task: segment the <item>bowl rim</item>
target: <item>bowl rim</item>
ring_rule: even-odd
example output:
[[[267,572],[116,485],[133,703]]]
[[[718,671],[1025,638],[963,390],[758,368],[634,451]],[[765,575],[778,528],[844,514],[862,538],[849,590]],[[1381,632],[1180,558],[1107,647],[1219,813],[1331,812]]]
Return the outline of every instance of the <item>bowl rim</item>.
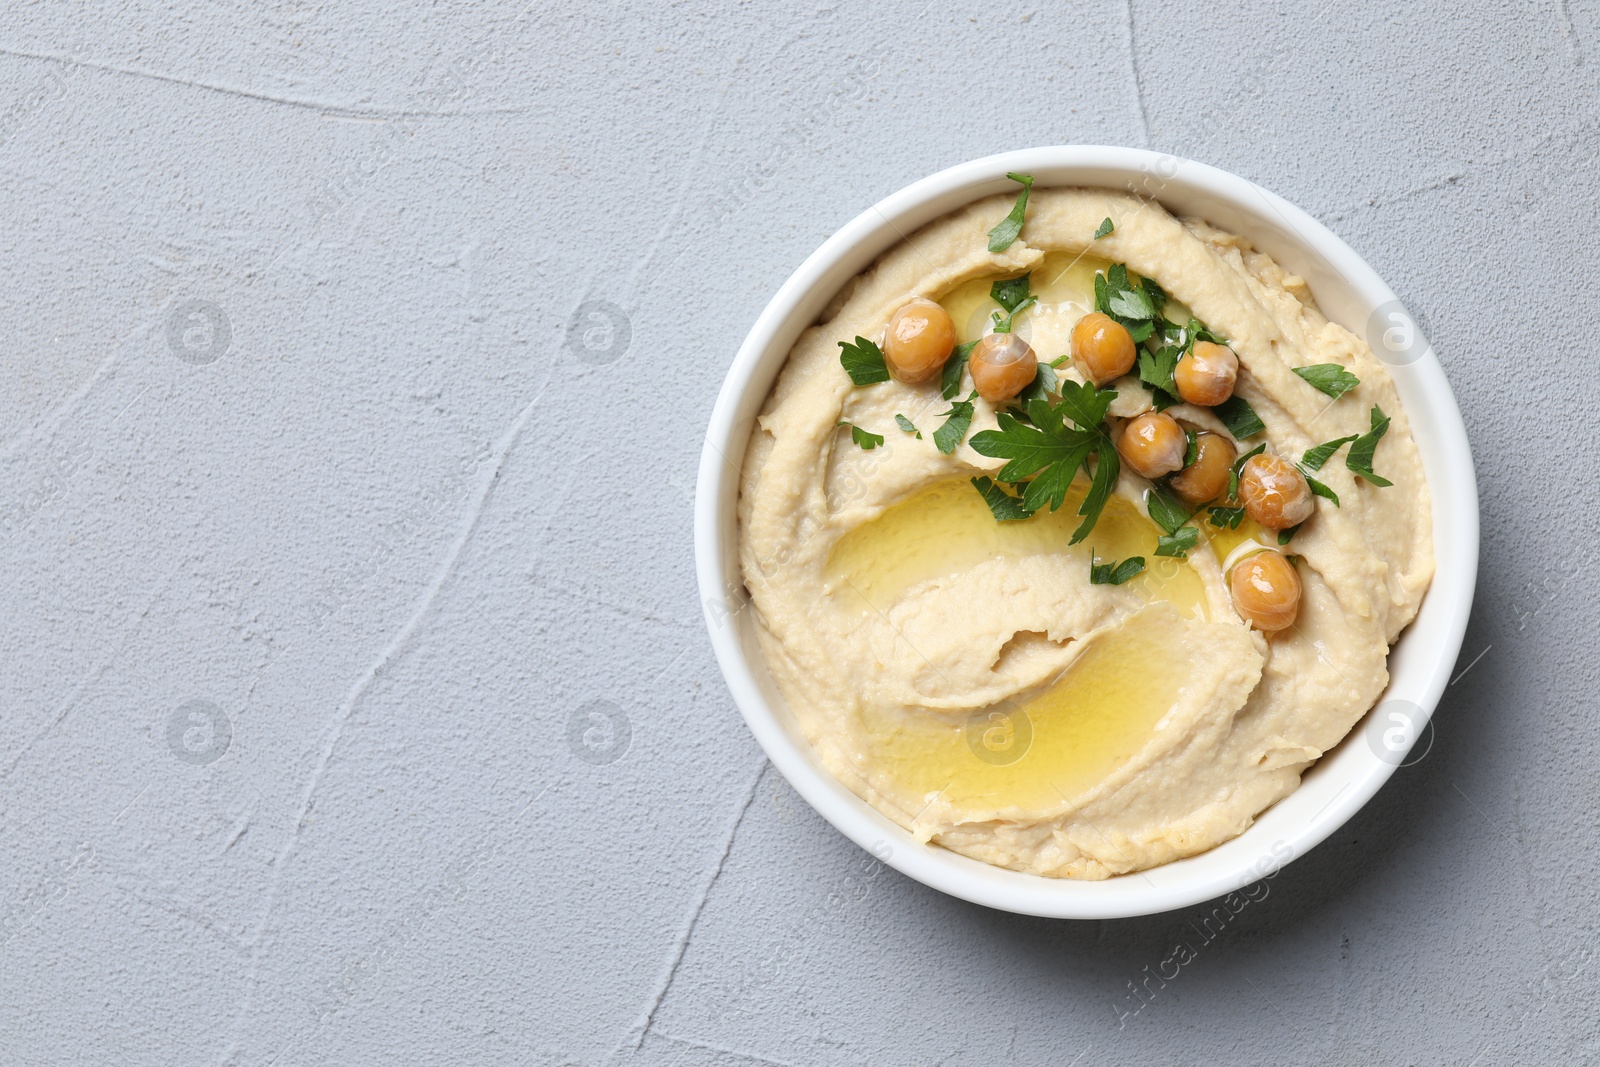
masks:
[[[1346,243],[1302,210],[1246,179],[1203,163],[1141,149],[1093,145],[1060,145],[1010,151],[958,164],[915,182],[871,206],[825,240],[787,279],[756,319],[728,370],[707,425],[697,480],[694,523],[697,580],[712,649],[735,703],[767,757],[803,798],[840,832],[897,870],[941,892],[996,909],[1039,916],[1091,919],[1157,914],[1220,897],[1267,878],[1329,836],[1368,801],[1402,762],[1371,742],[1377,707],[1405,707],[1411,744],[1423,734],[1459,656],[1475,589],[1479,544],[1479,515],[1475,473],[1464,422],[1439,360],[1418,330],[1420,355],[1389,367],[1417,440],[1432,498],[1436,571],[1419,613],[1390,651],[1390,684],[1374,708],[1305,774],[1296,790],[1260,814],[1242,834],[1196,856],[1101,881],[1055,879],[999,868],[923,843],[871,807],[825,770],[775,705],[781,704],[752,638],[753,614],[739,578],[736,518],[739,472],[752,424],[800,330],[812,324],[839,287],[912,231],[964,204],[1016,187],[1006,172],[1033,174],[1036,188],[1083,186],[1123,189],[1158,200],[1175,213],[1197,214],[1246,238],[1307,280],[1325,315],[1360,334],[1387,308],[1416,324],[1389,286]]]

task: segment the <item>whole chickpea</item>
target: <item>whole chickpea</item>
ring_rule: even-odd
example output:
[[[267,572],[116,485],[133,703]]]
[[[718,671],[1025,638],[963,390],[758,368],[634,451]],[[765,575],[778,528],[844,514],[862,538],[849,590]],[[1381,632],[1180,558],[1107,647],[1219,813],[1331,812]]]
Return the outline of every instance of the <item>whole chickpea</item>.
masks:
[[[1127,421],[1116,444],[1118,454],[1136,472],[1149,480],[1182,468],[1188,439],[1175,419],[1163,413],[1148,412]]]
[[[932,380],[940,374],[956,343],[956,331],[949,315],[939,304],[923,299],[917,299],[899,308],[889,319],[882,348],[888,370],[895,379],[908,384],[916,384]]]
[[[1136,360],[1135,344],[1128,330],[1104,313],[1093,312],[1080,319],[1074,327],[1071,336],[1072,362],[1084,378],[1099,386],[1129,373]]]
[[[1174,371],[1174,379],[1180,398],[1191,404],[1210,407],[1223,403],[1232,396],[1238,372],[1238,360],[1236,354],[1226,346],[1200,340],[1193,345],[1190,352],[1180,359]]]
[[[997,404],[1015,396],[1032,383],[1038,372],[1038,362],[1032,348],[1015,333],[991,333],[979,341],[969,356],[968,369],[978,392],[988,403]]]
[[[1197,505],[1219,498],[1225,491],[1233,463],[1237,457],[1237,450],[1225,436],[1202,430],[1196,436],[1197,456],[1192,463],[1170,478],[1168,484],[1181,499],[1192,505]]]
[[[1293,564],[1279,551],[1267,550],[1249,556],[1235,565],[1230,574],[1229,581],[1233,603],[1240,616],[1257,629],[1270,633],[1281,631],[1295,622],[1302,593],[1302,582]]]
[[[1261,454],[1246,461],[1239,475],[1238,495],[1251,519],[1266,529],[1281,530],[1296,526],[1310,517],[1314,509],[1314,499],[1306,479],[1292,463],[1278,456]]]

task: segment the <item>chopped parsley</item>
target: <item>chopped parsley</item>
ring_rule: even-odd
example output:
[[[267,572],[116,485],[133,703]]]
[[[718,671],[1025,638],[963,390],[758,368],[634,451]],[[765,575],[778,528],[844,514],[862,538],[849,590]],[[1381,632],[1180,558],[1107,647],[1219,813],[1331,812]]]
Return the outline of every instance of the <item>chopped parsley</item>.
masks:
[[[1353,442],[1347,454],[1346,464],[1348,469],[1378,487],[1389,487],[1393,482],[1373,473],[1372,466],[1376,448],[1389,426],[1390,420],[1376,404],[1370,411],[1371,429]]]
[[[1239,477],[1246,462],[1255,456],[1264,452],[1266,443],[1262,443],[1249,451],[1239,456],[1235,461],[1231,469],[1226,496],[1231,499],[1237,495]]]
[[[1265,431],[1265,425],[1247,401],[1236,393],[1227,400],[1211,409],[1224,424],[1235,439],[1242,440]]]
[[[1294,373],[1301,377],[1318,390],[1335,399],[1340,397],[1360,384],[1360,379],[1335,362],[1294,368]]]
[[[1101,239],[1113,233],[1115,228],[1111,217],[1106,217],[1095,231],[1093,236],[1095,240]]]
[[[1339,448],[1346,444],[1357,440],[1358,435],[1349,435],[1320,444],[1306,451],[1302,458],[1302,465],[1312,470],[1320,470]]]
[[[1120,563],[1111,562],[1103,564],[1096,563],[1094,555],[1091,550],[1090,584],[1101,584],[1122,585],[1144,570],[1145,562],[1143,557],[1130,557]]]
[[[1010,213],[998,224],[988,232],[988,250],[992,253],[1004,252],[1019,236],[1023,227],[1026,207],[1033,180],[1032,176],[1007,172],[1006,176],[1013,181],[1020,183],[1023,187]]]
[[[961,443],[970,427],[975,413],[973,400],[978,394],[974,390],[965,400],[952,400],[950,410],[942,414],[948,417],[934,433],[934,440],[939,452],[946,454],[953,453]]]
[[[1024,405],[1031,399],[1042,398],[1059,391],[1060,381],[1055,369],[1048,364],[1039,361],[1034,380],[1018,394],[1017,401]]]
[[[1197,435],[1193,429],[1185,427],[1184,431],[1186,440],[1185,454],[1183,462],[1183,468],[1187,468],[1193,464],[1198,457],[1198,440]]]
[[[1279,531],[1277,541],[1280,546],[1286,546],[1304,523]]]
[[[1061,398],[1054,404],[1042,397],[1028,400],[1025,407],[1026,423],[1014,411],[997,412],[997,429],[982,431],[972,437],[971,447],[981,455],[1009,460],[995,478],[1016,485],[1026,482],[1022,500],[1031,513],[1048,504],[1050,510],[1060,509],[1074,476],[1081,469],[1089,471],[1089,456],[1097,453],[1090,488],[1077,513],[1084,518],[1069,541],[1072,545],[1082,540],[1092,530],[1120,474],[1120,462],[1103,421],[1116,391],[1068,381],[1060,382]]]
[[[1027,508],[1022,499],[1007,492],[987,477],[975,477],[970,480],[989,507],[997,521],[1003,522],[1023,520],[1032,517],[1033,511]]]
[[[941,396],[947,400],[952,400],[959,393],[963,375],[971,352],[978,342],[974,340],[955,347],[945,364],[941,380]]]
[[[1246,510],[1242,507],[1220,506],[1213,506],[1208,509],[1207,521],[1213,526],[1220,528],[1237,529],[1242,521]]]
[[[994,333],[1012,333],[1014,320],[1018,313],[1037,302],[1037,298],[1030,290],[1030,273],[1017,278],[997,281],[992,284],[990,295],[1007,313],[1003,318],[998,311],[993,313]]]
[[[907,433],[914,434],[917,439],[922,439],[922,435],[909,418],[902,414],[895,414],[895,421],[902,431]]]
[[[1152,521],[1169,535],[1174,535],[1193,514],[1161,489],[1157,487],[1153,487],[1145,492],[1145,499],[1147,512]]]
[[[891,378],[882,352],[877,344],[863,337],[857,336],[853,344],[844,341],[838,342],[842,350],[840,361],[856,387],[887,381]]]
[[[1195,526],[1183,526],[1172,533],[1159,537],[1154,555],[1173,557],[1181,559],[1186,558],[1186,553],[1196,545],[1200,532]]]
[[[1109,316],[1129,330],[1131,336],[1136,343],[1149,339],[1156,331],[1156,320],[1167,321],[1159,315],[1167,300],[1165,292],[1152,279],[1141,279],[1137,282],[1130,282],[1126,265],[1113,264],[1105,273],[1097,272],[1094,281],[1096,310]]]
[[[1341,506],[1337,494],[1329,487],[1312,476],[1302,468],[1301,473],[1305,478],[1312,493],[1316,496],[1329,500],[1337,507]]]
[[[853,442],[864,450],[871,450],[884,443],[885,439],[882,435],[872,433],[842,419],[837,425],[842,426],[849,426]]]

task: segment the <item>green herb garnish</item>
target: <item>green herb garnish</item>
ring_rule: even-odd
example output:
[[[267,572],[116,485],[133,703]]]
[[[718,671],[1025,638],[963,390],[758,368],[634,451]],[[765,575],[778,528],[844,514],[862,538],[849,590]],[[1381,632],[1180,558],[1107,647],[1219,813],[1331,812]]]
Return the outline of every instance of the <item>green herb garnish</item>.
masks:
[[[1007,172],[1007,178],[1020,183],[1023,187],[1010,213],[998,224],[988,232],[988,250],[992,253],[1004,252],[1018,237],[1023,227],[1026,207],[1033,180],[1032,176]]]
[[[1360,384],[1360,379],[1336,363],[1328,363],[1294,368],[1294,373],[1325,394],[1336,399]]]
[[[992,284],[990,295],[1008,313],[1003,317],[997,312],[993,313],[994,333],[1012,333],[1015,316],[1023,310],[1037,302],[1037,297],[1030,292],[1030,274],[1025,274],[1017,278],[997,281]]]
[[[1350,435],[1319,444],[1304,453],[1302,459],[1302,464],[1312,470],[1320,470],[1339,448],[1346,444],[1357,440],[1358,435]]]
[[[852,441],[864,450],[871,450],[884,443],[885,439],[882,435],[874,434],[842,419],[837,425],[850,427]]]
[[[1025,504],[1022,499],[1007,492],[987,477],[975,477],[970,480],[989,507],[997,521],[1003,522],[1024,520],[1031,517],[1033,513]]]
[[[1237,529],[1243,519],[1245,512],[1244,507],[1213,506],[1208,509],[1207,521],[1212,525],[1219,528]]]
[[[1017,399],[1024,406],[1030,399],[1041,398],[1059,391],[1060,385],[1059,377],[1049,364],[1040,362],[1033,381],[1018,394]]]
[[[1184,431],[1186,440],[1185,454],[1182,467],[1185,469],[1192,465],[1198,457],[1198,440],[1196,432],[1192,429],[1185,427]]]
[[[914,434],[917,439],[922,439],[922,434],[908,418],[902,414],[896,414],[894,417],[901,430],[907,433]]]
[[[1264,452],[1266,443],[1262,443],[1249,451],[1237,457],[1231,468],[1226,496],[1231,499],[1237,495],[1238,483],[1244,464],[1251,458]]]
[[[965,400],[953,400],[949,411],[942,413],[947,419],[934,433],[934,439],[936,446],[941,453],[950,454],[960,445],[970,427],[975,413],[973,400],[977,395],[975,389]]]
[[[941,395],[944,399],[951,400],[960,392],[962,377],[971,352],[978,342],[974,340],[955,347],[944,366],[941,381]]]
[[[1310,475],[1303,467],[1300,472],[1306,480],[1310,489],[1314,495],[1331,501],[1336,507],[1340,506],[1340,501],[1334,490]]]
[[[1212,408],[1217,417],[1221,420],[1235,438],[1241,440],[1258,434],[1265,430],[1265,425],[1247,401],[1241,396],[1235,394],[1223,403]]]
[[[1099,564],[1094,561],[1095,557],[1091,551],[1090,584],[1104,584],[1121,585],[1140,573],[1144,569],[1145,563],[1143,557],[1130,557],[1119,564],[1114,562]]]
[[[1112,234],[1115,228],[1111,217],[1106,217],[1095,231],[1093,236],[1096,241]]]
[[[1152,521],[1169,535],[1175,534],[1180,527],[1192,516],[1192,512],[1159,488],[1153,487],[1146,491],[1145,498],[1147,512]]]
[[[1182,526],[1171,534],[1159,537],[1154,555],[1173,557],[1181,559],[1186,558],[1187,551],[1193,548],[1198,541],[1199,530],[1192,526]]]
[[[1279,531],[1277,541],[1280,546],[1286,546],[1304,523]]]
[[[838,343],[842,349],[840,361],[856,387],[887,381],[891,378],[882,352],[877,344],[863,337],[857,336],[854,344],[842,341]]]
[[[1084,518],[1068,543],[1078,543],[1091,531],[1120,474],[1120,462],[1103,422],[1116,390],[1097,390],[1092,384],[1062,381],[1060,402],[1052,404],[1045,398],[1030,399],[1026,405],[1027,424],[1009,410],[997,413],[998,429],[981,431],[972,438],[971,447],[981,455],[1008,460],[996,480],[1016,484],[1028,480],[1022,499],[1031,513],[1048,504],[1051,510],[1059,509],[1079,468],[1087,470],[1090,454],[1098,454],[1088,492],[1077,513]]]
[[[1392,482],[1375,474],[1371,468],[1377,446],[1389,427],[1390,419],[1375,404],[1370,413],[1371,429],[1353,442],[1347,454],[1347,468],[1375,486],[1382,487],[1391,486]]]
[[[1136,284],[1130,282],[1126,266],[1122,264],[1113,264],[1105,273],[1097,272],[1094,279],[1096,310],[1111,317],[1129,330],[1130,335],[1136,343],[1142,342],[1154,335],[1160,306],[1165,302],[1165,293],[1155,283],[1142,280]]]

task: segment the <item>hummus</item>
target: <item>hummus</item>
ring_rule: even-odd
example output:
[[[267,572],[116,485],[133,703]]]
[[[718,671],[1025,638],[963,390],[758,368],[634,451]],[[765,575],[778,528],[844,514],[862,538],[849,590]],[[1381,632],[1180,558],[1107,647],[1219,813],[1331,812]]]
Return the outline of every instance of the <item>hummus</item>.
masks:
[[[1361,339],[1321,315],[1306,284],[1241,238],[1120,193],[1091,189],[1034,190],[1021,237],[1000,253],[988,252],[986,234],[1012,206],[1006,195],[979,201],[916,232],[849,284],[797,342],[759,418],[743,462],[739,516],[741,563],[765,660],[799,727],[831,774],[917,838],[1001,867],[1053,877],[1100,879],[1197,854],[1241,833],[1351,730],[1386,688],[1388,648],[1414,616],[1433,573],[1429,498],[1419,458],[1390,376]],[[1123,466],[1112,497],[1085,541],[1069,545],[1089,479],[1079,474],[1062,509],[1002,524],[970,479],[997,474],[1004,462],[973,450],[972,435],[996,428],[995,407],[978,397],[969,434],[947,455],[932,438],[948,408],[939,383],[855,385],[840,365],[840,341],[881,340],[891,315],[917,297],[941,303],[964,343],[993,329],[991,282],[1030,272],[1037,303],[1018,314],[1015,329],[1045,363],[1069,352],[1072,326],[1095,307],[1095,274],[1115,263],[1158,283],[1178,309],[1226,340],[1239,359],[1236,388],[1266,428],[1236,446],[1294,458],[1324,441],[1367,434],[1373,406],[1393,420],[1369,467],[1394,484],[1380,487],[1333,459],[1315,473],[1340,501],[1322,499],[1286,547],[1303,587],[1295,624],[1271,635],[1249,626],[1232,607],[1226,568],[1280,537],[1247,521],[1231,528],[1194,518],[1200,540],[1184,559],[1153,554],[1162,531],[1147,514],[1150,483]],[[1112,423],[1152,410],[1152,395],[1134,373],[1113,383]],[[1292,371],[1331,363],[1348,369],[1360,384],[1334,400]],[[1213,409],[1180,403],[1165,410],[1186,427],[1232,436]],[[1091,565],[1139,556],[1149,563],[1124,584],[1090,583]],[[884,439],[869,450],[853,439],[853,427]],[[1061,381],[1082,381],[1070,362],[1061,363]],[[1104,218],[1115,221],[1109,236],[1093,238]]]

